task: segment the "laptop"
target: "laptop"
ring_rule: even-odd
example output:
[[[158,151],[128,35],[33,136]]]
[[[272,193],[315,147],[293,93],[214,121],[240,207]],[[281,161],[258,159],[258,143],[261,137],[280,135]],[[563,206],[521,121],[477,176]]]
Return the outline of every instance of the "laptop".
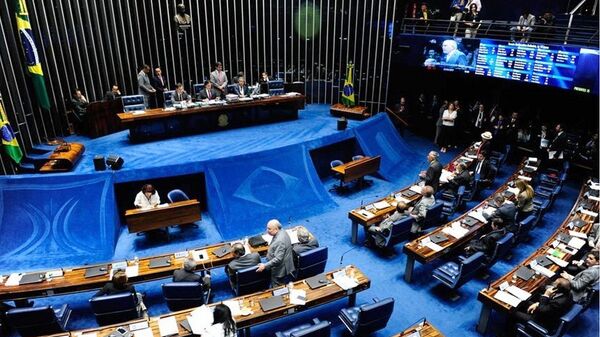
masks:
[[[546,267],[552,264],[553,264],[553,262],[545,256],[540,256],[536,258],[536,260],[537,264],[543,267]]]
[[[438,244],[444,242],[448,240],[448,238],[445,234],[441,233],[440,233],[430,236],[431,241],[436,244]]]
[[[273,296],[275,297],[271,297],[263,299],[259,301],[261,308],[263,312],[267,312],[278,308],[284,307],[285,305],[284,301],[282,296]]]
[[[108,274],[108,268],[107,264],[102,266],[97,266],[91,267],[86,269],[84,276],[86,278],[100,276]]]
[[[406,190],[401,193],[402,195],[403,196],[407,198],[411,198],[417,194],[417,193],[409,189],[407,190]]]
[[[480,221],[472,217],[468,216],[462,220],[462,223],[469,227],[471,227],[475,225]]]
[[[524,266],[522,266],[517,270],[516,275],[519,278],[523,279],[524,281],[528,281],[535,273],[533,270],[528,267]]]
[[[42,282],[45,278],[45,273],[29,273],[31,274],[27,274],[23,275],[19,282],[19,285],[31,284],[36,283]]]
[[[149,267],[150,269],[157,268],[167,267],[171,265],[171,264],[170,260],[171,256],[164,256],[166,257],[161,257],[155,258],[150,260],[149,265]]]
[[[329,282],[325,274],[320,274],[306,279],[306,282],[310,288],[311,289],[316,289],[324,286],[328,284],[329,284]]]
[[[250,237],[248,240],[248,242],[250,246],[255,248],[257,247],[264,246],[268,245],[268,242],[264,239],[262,235],[255,235],[257,236]]]
[[[232,251],[232,246],[229,244],[227,244],[213,251],[213,254],[220,258],[228,254]]]

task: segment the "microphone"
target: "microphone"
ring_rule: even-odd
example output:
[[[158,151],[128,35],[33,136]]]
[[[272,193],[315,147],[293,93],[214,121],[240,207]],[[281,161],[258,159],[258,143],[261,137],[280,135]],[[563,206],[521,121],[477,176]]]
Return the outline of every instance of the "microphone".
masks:
[[[378,198],[379,196],[378,194],[376,195],[367,196],[362,199],[361,200],[360,209],[365,209],[364,202],[365,198],[366,199]]]
[[[359,247],[360,246],[355,246],[346,251],[341,255],[340,262],[340,267],[343,263],[343,260],[345,255],[355,249]]]

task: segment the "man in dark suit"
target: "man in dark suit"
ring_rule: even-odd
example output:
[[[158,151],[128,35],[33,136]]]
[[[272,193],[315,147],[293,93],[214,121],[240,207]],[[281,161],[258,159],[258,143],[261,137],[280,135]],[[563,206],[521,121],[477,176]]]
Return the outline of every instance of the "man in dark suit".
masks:
[[[176,89],[172,96],[172,99],[173,103],[187,102],[191,102],[191,97],[184,89],[182,84],[178,83],[177,85],[176,83]]]
[[[444,186],[446,188],[455,194],[460,186],[467,186],[471,184],[472,178],[469,172],[468,172],[464,163],[459,163],[456,167],[453,175]]]
[[[506,229],[511,232],[515,233],[518,229],[515,224],[515,217],[517,210],[516,206],[512,201],[504,202],[506,201],[505,197],[501,194],[497,194],[494,198],[493,202],[488,205],[497,209],[495,211],[488,215],[484,211],[484,217],[487,219],[500,218]]]
[[[481,134],[481,141],[478,148],[477,149],[477,154],[481,153],[483,152],[487,154],[491,149],[492,142],[493,136],[491,132],[487,131]]]
[[[491,224],[492,231],[488,233],[483,235],[477,239],[471,240],[464,250],[467,255],[471,255],[477,252],[481,252],[485,254],[488,259],[493,255],[496,245],[497,241],[501,239],[506,234],[506,230],[503,226],[501,218],[493,218]]]
[[[570,309],[573,304],[572,297],[570,291],[570,284],[568,280],[558,277],[550,286],[545,289],[544,293],[535,300],[530,300],[521,305],[515,313],[515,317],[518,321],[525,322],[532,320],[541,325],[552,333],[556,330],[560,321],[560,317],[564,315]],[[512,328],[513,324],[508,325]],[[512,332],[515,332],[513,327]]]
[[[113,101],[121,97],[121,93],[119,89],[119,86],[115,84],[111,87],[111,91],[107,91],[104,98],[104,101]]]
[[[260,262],[257,272],[261,272],[267,269],[271,269],[271,286],[274,287],[285,284],[290,274],[295,271],[292,246],[290,238],[286,231],[282,229],[281,223],[277,219],[272,219],[267,224],[267,233],[273,237],[267,252],[267,258],[268,262],[264,264]]]
[[[296,229],[298,239],[298,243],[294,243],[292,247],[295,259],[297,259],[297,256],[302,253],[319,247],[319,243],[317,239],[304,227],[301,226]]]
[[[478,186],[483,187],[489,187],[492,183],[494,178],[493,173],[494,169],[489,161],[486,157],[486,153],[480,152],[477,156],[477,160],[474,166],[474,170],[471,173],[474,179],[478,180]]]
[[[151,85],[155,88],[156,92],[156,107],[160,107],[164,106],[164,92],[169,90],[166,78],[162,74],[161,68],[157,67],[154,71],[154,75],[151,79]]]
[[[260,255],[258,253],[254,252],[247,254],[244,247],[241,243],[237,243],[232,246],[232,248],[234,259],[226,266],[225,270],[229,278],[232,287],[234,290],[237,286],[235,276],[235,271],[258,265],[261,261]]]
[[[563,155],[563,152],[567,146],[567,137],[561,124],[557,124],[555,128],[556,135],[550,144],[548,148],[548,152],[555,151],[555,153],[548,159],[562,159]]]
[[[434,190],[434,194],[439,186],[439,181],[442,171],[442,166],[438,159],[439,155],[436,151],[432,151],[428,153],[427,159],[430,163],[427,171],[420,172],[419,176],[424,182],[426,186],[431,186]]]
[[[203,286],[204,290],[209,290],[211,282],[211,277],[210,272],[204,277],[200,275],[194,273],[197,265],[193,259],[189,258],[184,261],[183,269],[174,270],[173,277],[173,282],[200,282]]]
[[[200,91],[197,94],[197,99],[205,101],[216,99],[220,97],[220,95],[217,91],[212,88],[212,82],[211,82],[207,80],[205,81],[204,82],[204,88]]]
[[[250,95],[250,91],[248,87],[245,82],[245,78],[241,75],[238,79],[237,83],[234,87],[234,93],[240,97],[247,97]]]

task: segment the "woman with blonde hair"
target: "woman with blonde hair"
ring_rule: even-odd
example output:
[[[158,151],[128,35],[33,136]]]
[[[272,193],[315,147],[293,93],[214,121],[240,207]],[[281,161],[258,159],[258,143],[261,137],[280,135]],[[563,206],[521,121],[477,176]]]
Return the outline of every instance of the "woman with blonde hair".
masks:
[[[518,188],[519,192],[517,198],[517,202],[518,214],[517,221],[520,221],[526,218],[533,213],[534,208],[533,205],[533,199],[535,194],[533,188],[523,180],[519,179],[515,183],[516,188]]]

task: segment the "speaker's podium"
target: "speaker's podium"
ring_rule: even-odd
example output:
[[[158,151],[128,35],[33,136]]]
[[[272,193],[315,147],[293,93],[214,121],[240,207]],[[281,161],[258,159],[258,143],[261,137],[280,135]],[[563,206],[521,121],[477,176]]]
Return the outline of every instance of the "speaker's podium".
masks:
[[[368,107],[362,106],[346,107],[345,105],[338,103],[331,106],[330,111],[331,115],[338,117],[344,117],[350,119],[364,120],[372,115],[368,111]]]

